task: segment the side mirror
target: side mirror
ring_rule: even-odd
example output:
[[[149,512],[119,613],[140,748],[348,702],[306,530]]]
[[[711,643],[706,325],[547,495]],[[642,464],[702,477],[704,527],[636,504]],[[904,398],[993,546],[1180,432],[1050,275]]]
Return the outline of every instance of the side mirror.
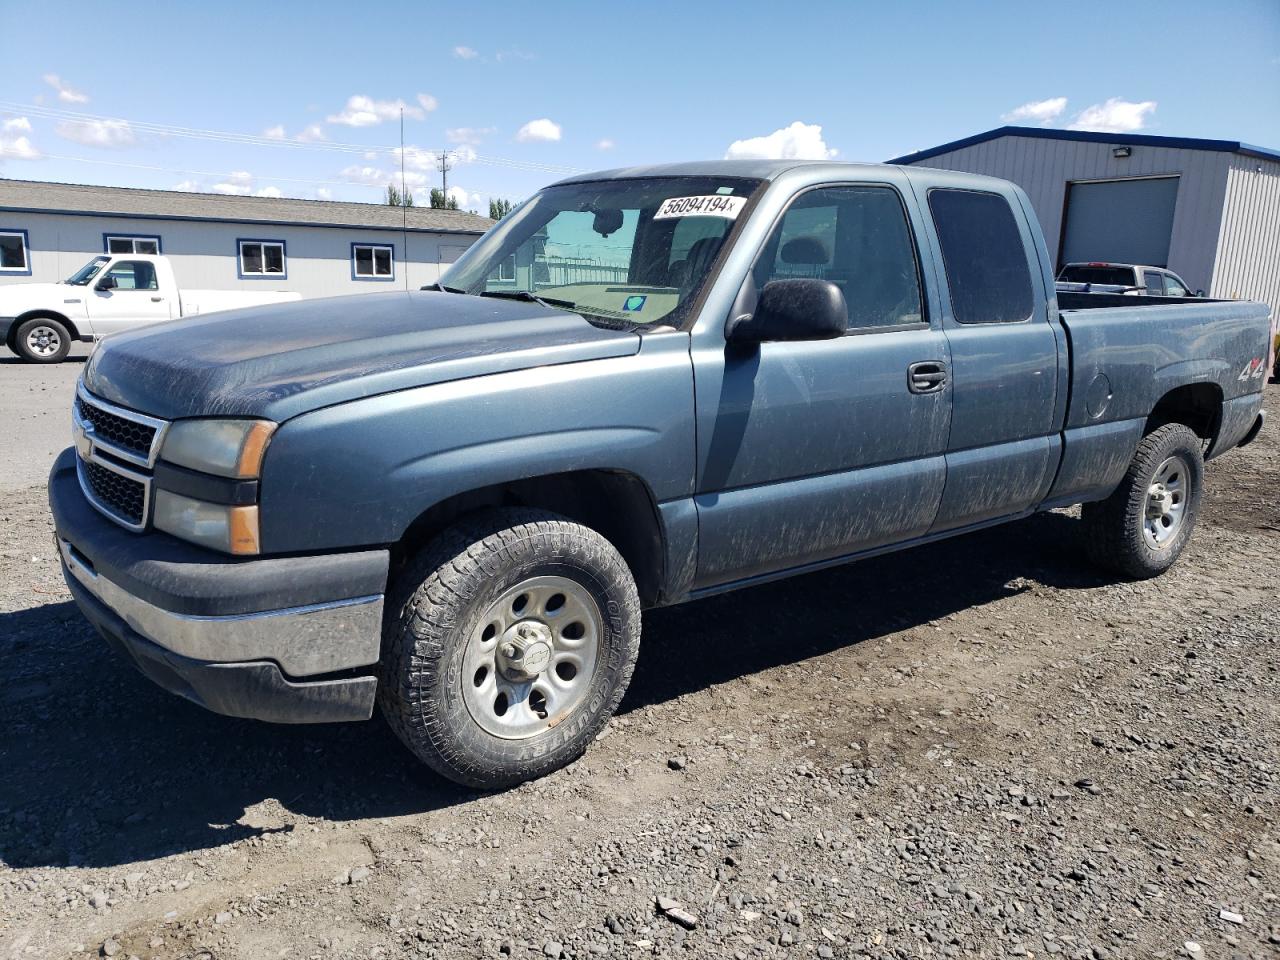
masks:
[[[107,275],[102,278],[96,285],[96,290],[103,291],[116,289],[118,285],[115,276]]]
[[[834,283],[817,279],[783,279],[767,282],[760,293],[754,313],[731,319],[726,329],[726,340],[733,343],[756,344],[769,341],[805,341],[837,338],[845,334],[848,322],[847,306],[843,294]]]

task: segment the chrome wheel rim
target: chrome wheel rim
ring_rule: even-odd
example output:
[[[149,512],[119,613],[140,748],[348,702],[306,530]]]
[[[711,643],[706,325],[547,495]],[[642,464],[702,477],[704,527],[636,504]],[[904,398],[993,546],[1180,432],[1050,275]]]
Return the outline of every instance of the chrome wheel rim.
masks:
[[[1184,457],[1176,455],[1165,460],[1156,471],[1149,486],[1143,526],[1143,535],[1148,545],[1155,549],[1162,549],[1168,546],[1178,534],[1184,521],[1186,500],[1190,494],[1190,468]]]
[[[543,576],[528,579],[506,590],[488,606],[468,640],[461,679],[463,699],[474,721],[489,734],[505,739],[528,739],[556,726],[586,699],[595,672],[602,630],[602,618],[595,600],[583,586],[565,577]]]
[[[50,326],[39,325],[28,331],[25,339],[26,345],[31,352],[37,356],[46,357],[56,355],[61,346],[61,338],[59,332]]]

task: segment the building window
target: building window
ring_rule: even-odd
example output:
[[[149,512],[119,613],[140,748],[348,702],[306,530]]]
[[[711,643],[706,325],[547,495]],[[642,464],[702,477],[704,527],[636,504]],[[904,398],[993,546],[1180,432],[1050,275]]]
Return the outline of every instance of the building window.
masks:
[[[161,252],[160,236],[108,235],[104,235],[104,252],[110,254],[133,254],[156,255]]]
[[[394,280],[394,247],[390,245],[352,243],[352,279],[357,280]]]
[[[259,279],[257,278],[282,279],[287,277],[285,246],[284,241],[242,239],[237,241],[239,252],[239,278]]]
[[[9,275],[31,275],[31,268],[29,253],[28,235],[26,230],[0,228],[0,274]]]

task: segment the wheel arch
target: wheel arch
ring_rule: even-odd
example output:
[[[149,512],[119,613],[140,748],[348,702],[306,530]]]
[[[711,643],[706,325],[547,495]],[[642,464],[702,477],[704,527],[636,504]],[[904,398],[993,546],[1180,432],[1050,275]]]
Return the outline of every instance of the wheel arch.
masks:
[[[1216,439],[1222,423],[1224,396],[1222,388],[1214,381],[1200,381],[1180,385],[1165,392],[1156,403],[1147,419],[1144,435],[1167,423],[1180,423],[1189,427],[1204,441],[1211,443]]]
[[[16,343],[17,333],[22,324],[34,319],[45,319],[55,321],[66,327],[73,340],[79,340],[81,335],[76,323],[67,316],[56,311],[43,308],[28,311],[15,317],[9,333],[9,341],[7,345],[11,347]]]
[[[425,509],[409,524],[392,548],[392,576],[441,531],[463,517],[492,507],[519,506],[547,509],[597,531],[615,546],[631,570],[643,606],[650,606],[660,600],[665,584],[665,538],[660,513],[651,490],[642,478],[625,470],[585,469],[509,480],[457,493]]]

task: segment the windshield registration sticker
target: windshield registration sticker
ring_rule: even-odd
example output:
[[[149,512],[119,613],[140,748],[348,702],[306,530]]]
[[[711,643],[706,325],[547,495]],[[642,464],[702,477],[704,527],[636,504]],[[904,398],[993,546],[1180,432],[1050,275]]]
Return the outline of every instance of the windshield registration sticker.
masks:
[[[654,220],[692,216],[713,216],[734,220],[746,204],[746,197],[718,195],[705,195],[703,196],[675,197],[664,201],[654,216]]]

